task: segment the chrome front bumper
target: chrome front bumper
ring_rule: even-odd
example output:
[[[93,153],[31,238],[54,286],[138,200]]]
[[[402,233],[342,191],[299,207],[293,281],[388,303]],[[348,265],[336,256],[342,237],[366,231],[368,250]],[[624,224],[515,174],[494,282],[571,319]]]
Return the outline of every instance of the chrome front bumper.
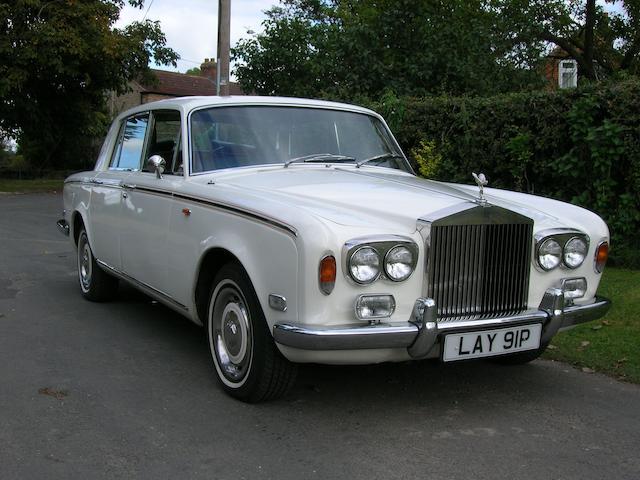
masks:
[[[443,335],[448,333],[490,329],[523,324],[542,323],[543,327],[541,345],[547,344],[559,330],[600,318],[606,314],[610,307],[610,300],[597,296],[592,303],[585,305],[565,305],[564,295],[561,289],[553,288],[547,291],[538,309],[511,316],[497,318],[461,321],[438,321],[435,302],[431,299],[421,298],[417,300],[410,320],[406,322],[357,326],[316,327],[283,323],[274,325],[273,332],[275,341],[282,345],[305,350],[345,350],[395,348],[406,348],[412,358],[426,358]]]

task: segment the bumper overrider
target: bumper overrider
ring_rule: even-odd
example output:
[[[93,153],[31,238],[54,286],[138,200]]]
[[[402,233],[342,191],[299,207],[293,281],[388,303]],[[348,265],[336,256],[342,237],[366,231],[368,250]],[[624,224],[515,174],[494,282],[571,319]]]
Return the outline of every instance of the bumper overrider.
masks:
[[[342,350],[406,348],[412,358],[427,358],[440,341],[442,336],[451,333],[469,332],[537,323],[541,323],[543,328],[540,344],[545,346],[558,331],[582,323],[598,319],[606,314],[610,307],[610,301],[602,297],[596,297],[593,302],[585,305],[565,304],[564,293],[559,287],[547,290],[538,309],[504,317],[459,321],[438,321],[435,301],[429,298],[420,298],[416,301],[410,321],[399,323],[383,323],[358,326],[342,326],[320,327],[283,323],[275,324],[273,328],[274,339],[279,344],[304,350]]]
[[[70,232],[70,228],[68,223],[65,219],[61,219],[56,222],[56,225],[59,232],[66,236],[69,236]]]

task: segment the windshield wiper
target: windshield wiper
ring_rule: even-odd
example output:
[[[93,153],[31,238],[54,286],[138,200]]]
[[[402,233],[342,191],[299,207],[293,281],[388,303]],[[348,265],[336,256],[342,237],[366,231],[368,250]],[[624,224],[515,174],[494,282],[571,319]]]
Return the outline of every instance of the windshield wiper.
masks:
[[[319,153],[294,158],[287,160],[284,164],[284,168],[287,168],[290,164],[295,163],[306,162],[345,161],[355,161],[355,158],[350,156],[333,154],[329,153]]]
[[[364,159],[359,162],[356,162],[356,168],[360,168],[363,165],[369,162],[378,160],[387,159],[400,159],[404,160],[403,156],[396,153],[393,153],[390,152],[378,155]]]

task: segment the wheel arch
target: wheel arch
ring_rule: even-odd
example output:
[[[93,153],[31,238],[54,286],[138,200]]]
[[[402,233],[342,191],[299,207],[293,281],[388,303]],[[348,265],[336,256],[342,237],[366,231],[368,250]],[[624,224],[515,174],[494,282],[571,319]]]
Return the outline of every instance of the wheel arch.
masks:
[[[241,261],[230,251],[221,247],[213,247],[204,252],[200,260],[197,271],[194,292],[194,301],[196,309],[197,320],[205,326],[207,313],[210,289],[215,276],[222,266],[228,263],[235,263],[239,266],[246,272],[246,270]]]
[[[80,232],[83,227],[84,227],[86,231],[86,223],[84,218],[82,214],[77,210],[75,210],[72,215],[71,222],[71,226],[72,230],[71,233],[73,237],[74,242],[77,248]],[[87,236],[89,233],[87,230]]]

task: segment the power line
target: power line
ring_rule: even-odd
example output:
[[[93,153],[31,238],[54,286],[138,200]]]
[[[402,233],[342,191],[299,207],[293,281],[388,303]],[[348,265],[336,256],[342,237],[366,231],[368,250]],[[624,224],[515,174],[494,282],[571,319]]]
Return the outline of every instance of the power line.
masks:
[[[151,0],[147,9],[142,20],[144,22],[146,19],[150,9],[153,4],[154,0]]]

